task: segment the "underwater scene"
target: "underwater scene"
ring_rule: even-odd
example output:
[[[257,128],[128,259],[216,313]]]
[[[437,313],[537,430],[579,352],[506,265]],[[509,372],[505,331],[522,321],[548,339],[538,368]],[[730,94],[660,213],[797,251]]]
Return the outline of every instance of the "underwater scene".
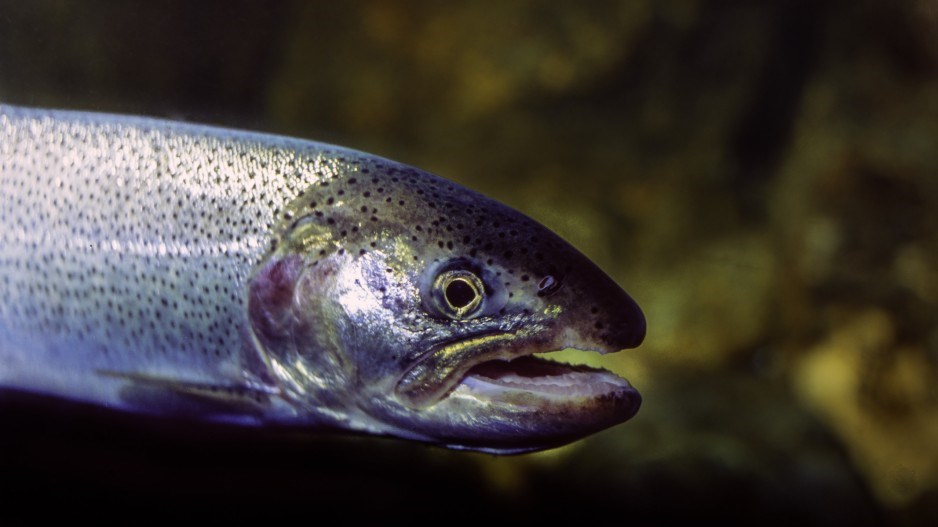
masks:
[[[602,379],[625,378],[641,395],[625,413],[537,453],[463,451],[392,437],[165,420],[3,386],[0,390],[0,505],[33,521],[60,511],[26,506],[35,497],[105,518],[115,503],[157,509],[161,515],[182,517],[191,510],[237,520],[243,514],[354,513],[355,517],[436,521],[450,517],[557,518],[653,525],[700,520],[757,522],[761,525],[934,525],[938,518],[938,5],[928,0],[878,1],[705,2],[697,0],[434,2],[425,0],[72,2],[0,0],[0,105],[146,116],[310,139],[367,152],[426,170],[518,210],[557,233],[613,279],[598,290],[561,288],[553,272],[534,277],[541,298],[558,288],[572,306],[612,305],[617,283],[641,309],[647,328],[614,340],[615,321],[590,322],[606,354],[566,350],[551,355],[585,377],[603,367]],[[485,286],[469,271],[448,269],[457,285],[444,289],[443,305],[464,316]],[[467,223],[466,242],[489,235]]]

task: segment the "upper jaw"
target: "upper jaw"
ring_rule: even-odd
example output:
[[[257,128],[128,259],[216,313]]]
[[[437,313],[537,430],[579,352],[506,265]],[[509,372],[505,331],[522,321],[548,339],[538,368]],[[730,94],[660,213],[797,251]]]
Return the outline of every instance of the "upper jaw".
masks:
[[[396,394],[411,406],[422,407],[435,403],[446,395],[469,369],[483,361],[499,359],[508,360],[514,357],[530,353],[521,351],[517,344],[518,338],[515,333],[508,331],[490,331],[467,337],[446,341],[433,347],[401,376],[396,385]]]

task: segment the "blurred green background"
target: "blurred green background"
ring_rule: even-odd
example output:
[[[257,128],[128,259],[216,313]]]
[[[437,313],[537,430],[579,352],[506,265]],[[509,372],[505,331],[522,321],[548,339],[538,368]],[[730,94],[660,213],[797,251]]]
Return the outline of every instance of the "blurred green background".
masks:
[[[164,503],[286,505],[308,508],[371,503],[379,513],[433,517],[463,511],[587,519],[611,512],[631,524],[732,517],[765,523],[933,525],[938,516],[938,84],[938,4],[930,0],[878,1],[707,2],[690,0],[450,2],[373,0],[337,1],[0,1],[0,100],[13,104],[143,114],[283,133],[350,146],[425,168],[510,204],[559,232],[605,268],[644,307],[650,331],[642,348],[593,360],[629,378],[646,397],[642,411],[630,422],[555,452],[509,458],[457,453],[382,439],[291,441],[165,437],[148,429],[142,457],[138,430],[118,427],[105,434],[78,423],[63,431],[48,423],[5,445],[6,467],[28,481],[23,491],[73,493],[116,495]]]

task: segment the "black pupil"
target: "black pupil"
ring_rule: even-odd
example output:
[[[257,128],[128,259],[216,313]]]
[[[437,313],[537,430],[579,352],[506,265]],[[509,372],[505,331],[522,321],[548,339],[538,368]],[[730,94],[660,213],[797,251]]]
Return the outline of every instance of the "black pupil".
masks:
[[[473,286],[469,284],[466,280],[460,279],[455,279],[448,284],[445,289],[445,296],[450,305],[456,308],[462,308],[468,306],[476,298],[476,292]]]

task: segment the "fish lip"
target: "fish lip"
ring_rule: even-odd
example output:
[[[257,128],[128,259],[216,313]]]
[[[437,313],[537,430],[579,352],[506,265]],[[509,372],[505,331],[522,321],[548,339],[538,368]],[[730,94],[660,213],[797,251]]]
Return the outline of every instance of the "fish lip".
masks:
[[[531,392],[532,386],[514,388],[498,382],[488,382],[470,372],[475,367],[489,362],[502,361],[508,362],[524,357],[579,375],[590,375],[601,376],[610,389],[605,391],[592,393],[591,398],[629,391],[637,393],[627,380],[607,370],[580,365],[571,365],[534,357],[535,353],[546,353],[570,348],[585,352],[596,351],[603,353],[615,352],[619,350],[573,347],[558,344],[556,339],[531,335],[530,328],[520,331],[486,331],[464,338],[450,339],[435,345],[417,359],[397,380],[395,390],[400,398],[415,407],[427,407],[444,399],[460,386],[467,386],[470,390],[472,384],[478,386],[480,382],[499,386],[503,392]],[[535,392],[549,399],[551,394]]]

